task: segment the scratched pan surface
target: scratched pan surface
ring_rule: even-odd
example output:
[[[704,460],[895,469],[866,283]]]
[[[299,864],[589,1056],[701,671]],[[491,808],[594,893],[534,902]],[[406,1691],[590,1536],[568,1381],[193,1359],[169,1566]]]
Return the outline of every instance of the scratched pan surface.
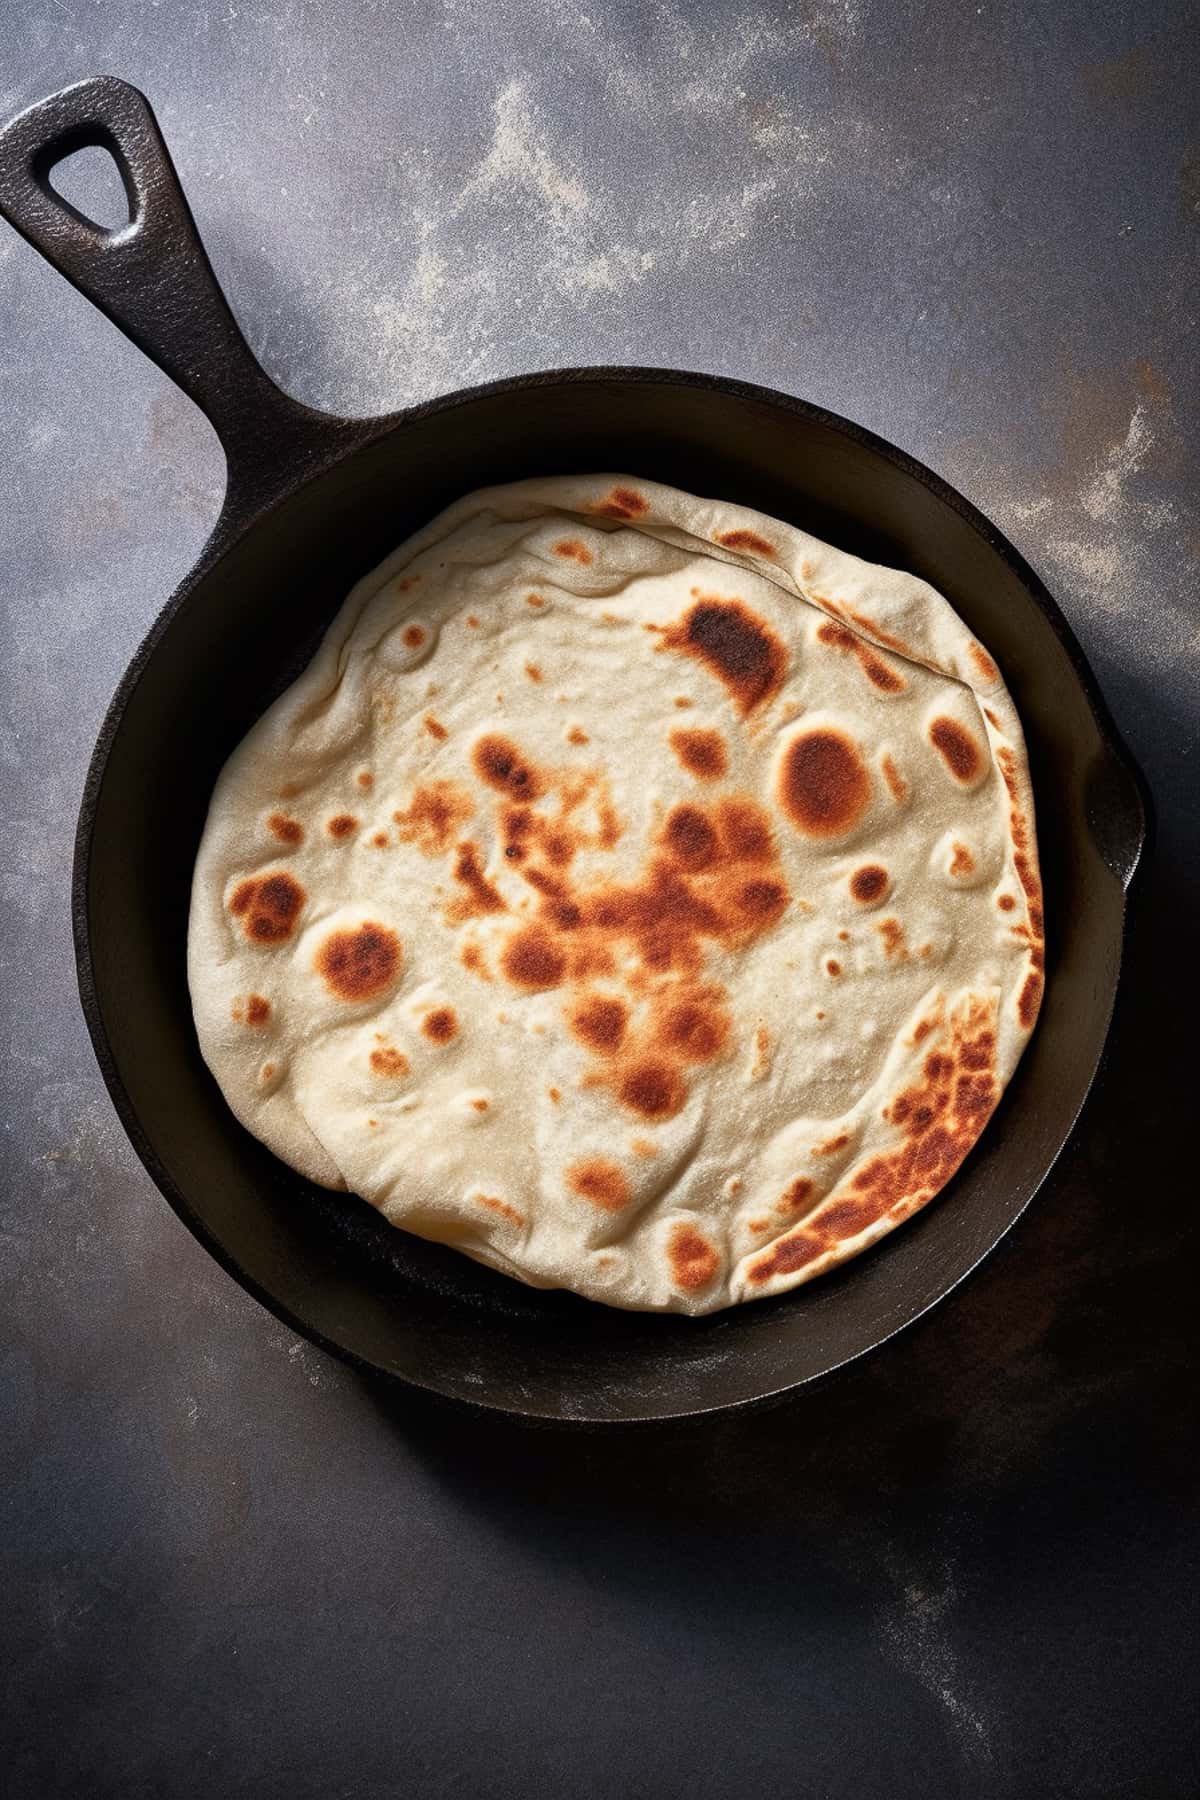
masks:
[[[0,133],[0,211],[203,408],[220,434],[229,463],[225,508],[200,561],[155,622],[115,696],[92,759],[78,826],[73,914],[82,1000],[102,1072],[133,1145],[176,1212],[238,1281],[299,1332],[351,1361],[446,1396],[538,1419],[658,1419],[751,1404],[810,1383],[879,1345],[952,1291],[1013,1225],[1066,1145],[1099,1065],[1119,977],[1128,889],[1146,837],[1145,789],[1114,731],[1082,654],[1049,595],[1004,538],[942,480],[869,433],[792,398],[712,377],[642,369],[583,369],[535,375],[463,392],[380,420],[348,421],[310,412],[280,393],[252,359],[213,277],[147,102],[124,82],[105,78],[81,83],[24,112]],[[791,1294],[700,1319],[619,1313],[563,1294],[537,1292],[389,1227],[364,1204],[311,1187],[238,1126],[199,1057],[184,972],[190,875],[210,793],[220,765],[268,702],[298,674],[351,583],[448,501],[480,485],[539,474],[611,469],[755,506],[860,555],[909,569],[936,585],[1001,662],[1025,726],[1038,805],[1049,936],[1047,993],[1038,1030],[980,1145],[928,1210],[846,1268]],[[115,155],[130,202],[130,224],[110,233],[87,222],[52,191],[47,177],[62,156],[97,143]]]

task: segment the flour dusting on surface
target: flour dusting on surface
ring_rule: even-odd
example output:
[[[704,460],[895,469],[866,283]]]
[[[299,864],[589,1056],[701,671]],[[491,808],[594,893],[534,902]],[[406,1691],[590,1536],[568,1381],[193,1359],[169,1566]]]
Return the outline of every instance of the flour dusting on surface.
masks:
[[[895,1578],[896,1597],[878,1616],[880,1637],[892,1659],[924,1688],[946,1712],[964,1757],[977,1766],[991,1764],[993,1757],[989,1720],[969,1692],[950,1633],[958,1599],[952,1566],[945,1564],[935,1579]]]
[[[548,138],[536,128],[530,110],[526,83],[514,79],[503,87],[495,100],[495,129],[487,155],[451,210],[456,215],[462,212],[475,194],[487,194],[498,188],[504,193],[523,188],[541,198],[553,218],[560,220],[585,212],[591,202],[581,183],[558,164]]]
[[[1080,505],[1090,517],[1097,520],[1118,516],[1125,501],[1125,483],[1141,467],[1153,445],[1154,438],[1147,420],[1145,406],[1141,402],[1135,406],[1124,442],[1110,450],[1094,479],[1080,494]]]
[[[994,466],[982,455],[960,470],[949,468],[949,476],[1011,535],[1044,578],[1069,617],[1116,630],[1134,607],[1142,623],[1136,635],[1124,637],[1124,654],[1160,670],[1195,652],[1200,636],[1188,547],[1174,505],[1161,494],[1155,475],[1156,457],[1173,452],[1179,438],[1168,396],[1139,371],[1140,396],[1132,403],[1124,430],[1107,441],[1095,440],[1071,461],[1084,465],[1080,474],[1047,467],[1039,491],[1009,470]]]
[[[278,243],[327,321],[306,399],[341,410],[372,412],[527,368],[577,362],[692,362],[673,329],[683,296],[702,294],[720,311],[743,245],[764,237],[779,260],[804,236],[807,210],[821,207],[851,168],[867,160],[869,130],[854,114],[835,114],[782,77],[799,55],[815,69],[830,70],[858,32],[858,6],[836,0],[806,8],[798,20],[757,10],[718,21],[693,19],[669,4],[655,9],[655,28],[646,35],[603,15],[572,19],[535,0],[526,18],[546,39],[546,55],[536,61],[494,58],[490,93],[465,95],[461,121],[440,146],[403,137],[380,158],[381,230],[316,268],[311,246],[291,239]],[[483,56],[477,33],[488,26],[455,0],[446,0],[442,22],[449,39]],[[664,333],[674,348],[655,353]]]

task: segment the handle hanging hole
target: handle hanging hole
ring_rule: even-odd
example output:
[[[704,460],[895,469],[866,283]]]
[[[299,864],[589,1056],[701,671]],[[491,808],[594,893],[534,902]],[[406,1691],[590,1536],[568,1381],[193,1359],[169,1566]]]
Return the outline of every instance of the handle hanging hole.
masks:
[[[115,145],[98,133],[84,142],[64,140],[50,147],[39,160],[37,174],[40,181],[75,218],[89,227],[111,234],[125,229],[135,217],[135,199],[130,175]]]

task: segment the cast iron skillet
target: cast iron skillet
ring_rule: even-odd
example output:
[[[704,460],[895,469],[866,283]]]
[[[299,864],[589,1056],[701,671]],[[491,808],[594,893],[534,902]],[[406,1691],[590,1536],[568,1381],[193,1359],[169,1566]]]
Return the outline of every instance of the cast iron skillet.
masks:
[[[796,1389],[881,1344],[960,1283],[1019,1217],[1066,1144],[1098,1067],[1113,1006],[1122,952],[1126,891],[1143,847],[1148,813],[1141,780],[1118,741],[1079,646],[1038,578],[989,522],[933,473],[859,427],[784,395],[708,376],[649,369],[580,368],[500,381],[380,419],[348,420],[314,413],[278,391],[253,359],[217,286],[148,103],[132,86],[107,77],[83,82],[25,111],[0,133],[0,211],[200,405],[220,435],[229,465],[224,509],[200,560],[153,625],[113,699],[90,766],[78,827],[73,906],[81,994],[97,1057],[121,1119],[146,1167],[185,1223],[238,1281],[296,1331],[356,1364],[468,1402],[541,1419],[658,1419],[737,1406]],[[199,1057],[184,974],[189,881],[210,792],[221,764],[268,702],[297,675],[351,583],[446,503],[479,485],[563,471],[618,471],[751,505],[867,557],[912,570],[939,588],[1001,662],[1024,721],[1032,762],[1050,934],[1047,993],[1039,1028],[982,1142],[940,1200],[864,1256],[798,1292],[697,1320],[615,1312],[568,1295],[537,1292],[389,1227],[365,1205],[312,1188],[236,1124]],[[63,155],[93,144],[113,154],[127,186],[131,223],[110,233],[87,221],[49,188],[48,174]]]

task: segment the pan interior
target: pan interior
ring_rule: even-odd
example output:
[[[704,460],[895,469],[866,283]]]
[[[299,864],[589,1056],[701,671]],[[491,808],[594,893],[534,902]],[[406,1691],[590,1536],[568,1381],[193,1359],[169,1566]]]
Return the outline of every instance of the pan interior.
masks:
[[[182,596],[143,652],[124,702],[106,729],[84,812],[77,925],[84,953],[84,989],[106,1073],[138,1149],[175,1205],[232,1272],[301,1330],[374,1367],[458,1398],[543,1417],[654,1418],[748,1402],[823,1375],[915,1318],[966,1274],[1014,1221],[1054,1160],[1084,1099],[1103,1045],[1120,956],[1123,892],[1089,829],[1087,795],[1111,757],[1066,645],[1019,573],[939,484],[864,436],[812,412],[712,383],[606,377],[588,381],[539,381],[492,390],[406,418],[260,517]],[[566,471],[615,471],[754,506],[861,556],[914,571],[937,587],[999,659],[1024,723],[1040,820],[1049,943],[1047,993],[1039,1027],[989,1129],[957,1178],[920,1217],[844,1269],[794,1293],[699,1319],[621,1313],[562,1294],[535,1291],[390,1227],[363,1203],[307,1185],[238,1126],[199,1057],[184,974],[191,870],[212,785],[225,758],[268,703],[296,677],[352,583],[446,503],[480,485]]]

